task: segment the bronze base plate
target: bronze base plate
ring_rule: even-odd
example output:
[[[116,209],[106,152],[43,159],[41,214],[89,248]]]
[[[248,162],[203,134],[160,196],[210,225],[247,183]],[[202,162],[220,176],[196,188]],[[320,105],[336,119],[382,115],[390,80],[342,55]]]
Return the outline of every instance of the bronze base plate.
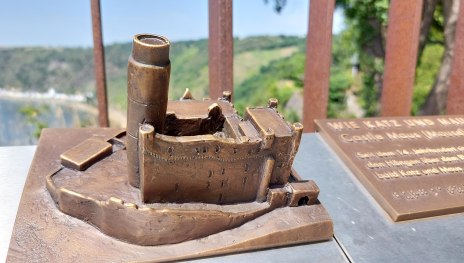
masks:
[[[64,214],[58,210],[46,188],[45,181],[45,176],[61,165],[59,155],[71,147],[94,135],[110,138],[120,131],[113,129],[46,129],[42,133],[25,185],[15,223],[7,258],[7,262],[83,262],[106,261],[116,262],[121,261],[169,261],[201,257],[281,246],[327,240],[331,239],[333,232],[332,222],[324,207],[320,204],[307,206],[279,208],[275,210],[232,230],[225,231],[203,238],[170,245],[154,246],[139,246],[120,241],[104,234],[94,227],[80,220]]]

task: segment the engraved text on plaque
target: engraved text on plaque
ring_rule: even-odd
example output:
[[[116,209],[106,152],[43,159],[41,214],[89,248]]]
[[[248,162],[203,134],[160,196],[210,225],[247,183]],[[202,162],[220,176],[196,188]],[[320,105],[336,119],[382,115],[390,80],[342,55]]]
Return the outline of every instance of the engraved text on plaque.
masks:
[[[458,116],[408,117],[372,118],[345,120],[337,120],[333,119],[316,121],[318,131],[350,168],[357,177],[379,203],[395,221],[405,220],[461,212],[464,212],[464,115]]]

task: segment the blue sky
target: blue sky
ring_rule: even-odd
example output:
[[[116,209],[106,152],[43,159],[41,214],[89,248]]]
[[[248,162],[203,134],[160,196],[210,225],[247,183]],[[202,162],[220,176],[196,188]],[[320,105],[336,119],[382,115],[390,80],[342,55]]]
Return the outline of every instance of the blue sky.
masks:
[[[90,7],[90,0],[28,0],[2,1],[0,11],[0,47],[23,46],[92,46]],[[143,32],[161,34],[167,36],[171,41],[207,38],[208,34],[208,0],[101,0],[103,28],[103,35],[105,44],[130,41],[134,34]],[[281,14],[276,14],[273,9],[272,0],[267,4],[262,0],[233,0],[233,26],[234,36],[243,37],[254,35],[297,35],[302,36],[306,34],[309,13],[308,4],[309,0],[288,0],[287,4]],[[337,10],[334,21],[334,32],[340,31],[343,26],[343,19],[341,12]]]

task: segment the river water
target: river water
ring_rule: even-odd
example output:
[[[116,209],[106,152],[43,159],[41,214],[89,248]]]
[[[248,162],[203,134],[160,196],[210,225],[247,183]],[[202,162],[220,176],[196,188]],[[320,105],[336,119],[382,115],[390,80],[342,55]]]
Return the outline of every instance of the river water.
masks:
[[[59,102],[51,100],[35,100],[0,98],[0,146],[5,146],[28,145],[37,144],[37,135],[34,135],[39,127],[39,123],[45,124],[48,128],[82,127],[95,126],[96,122],[96,116],[95,112],[90,111],[84,107],[80,107],[74,102]]]

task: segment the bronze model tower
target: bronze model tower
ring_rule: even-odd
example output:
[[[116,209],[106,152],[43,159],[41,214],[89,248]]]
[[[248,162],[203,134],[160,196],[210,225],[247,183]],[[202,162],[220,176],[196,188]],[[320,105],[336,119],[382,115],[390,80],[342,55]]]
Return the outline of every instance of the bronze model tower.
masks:
[[[166,38],[159,36],[140,34],[133,37],[133,49],[128,64],[128,87],[127,91],[128,95],[127,126],[127,152],[129,164],[128,171],[129,181],[131,185],[138,187],[140,183],[139,176],[138,147],[138,132],[140,125],[144,123],[151,124],[158,131],[164,131],[164,126],[168,100],[168,96],[170,72],[170,64],[169,55],[170,43]]]

